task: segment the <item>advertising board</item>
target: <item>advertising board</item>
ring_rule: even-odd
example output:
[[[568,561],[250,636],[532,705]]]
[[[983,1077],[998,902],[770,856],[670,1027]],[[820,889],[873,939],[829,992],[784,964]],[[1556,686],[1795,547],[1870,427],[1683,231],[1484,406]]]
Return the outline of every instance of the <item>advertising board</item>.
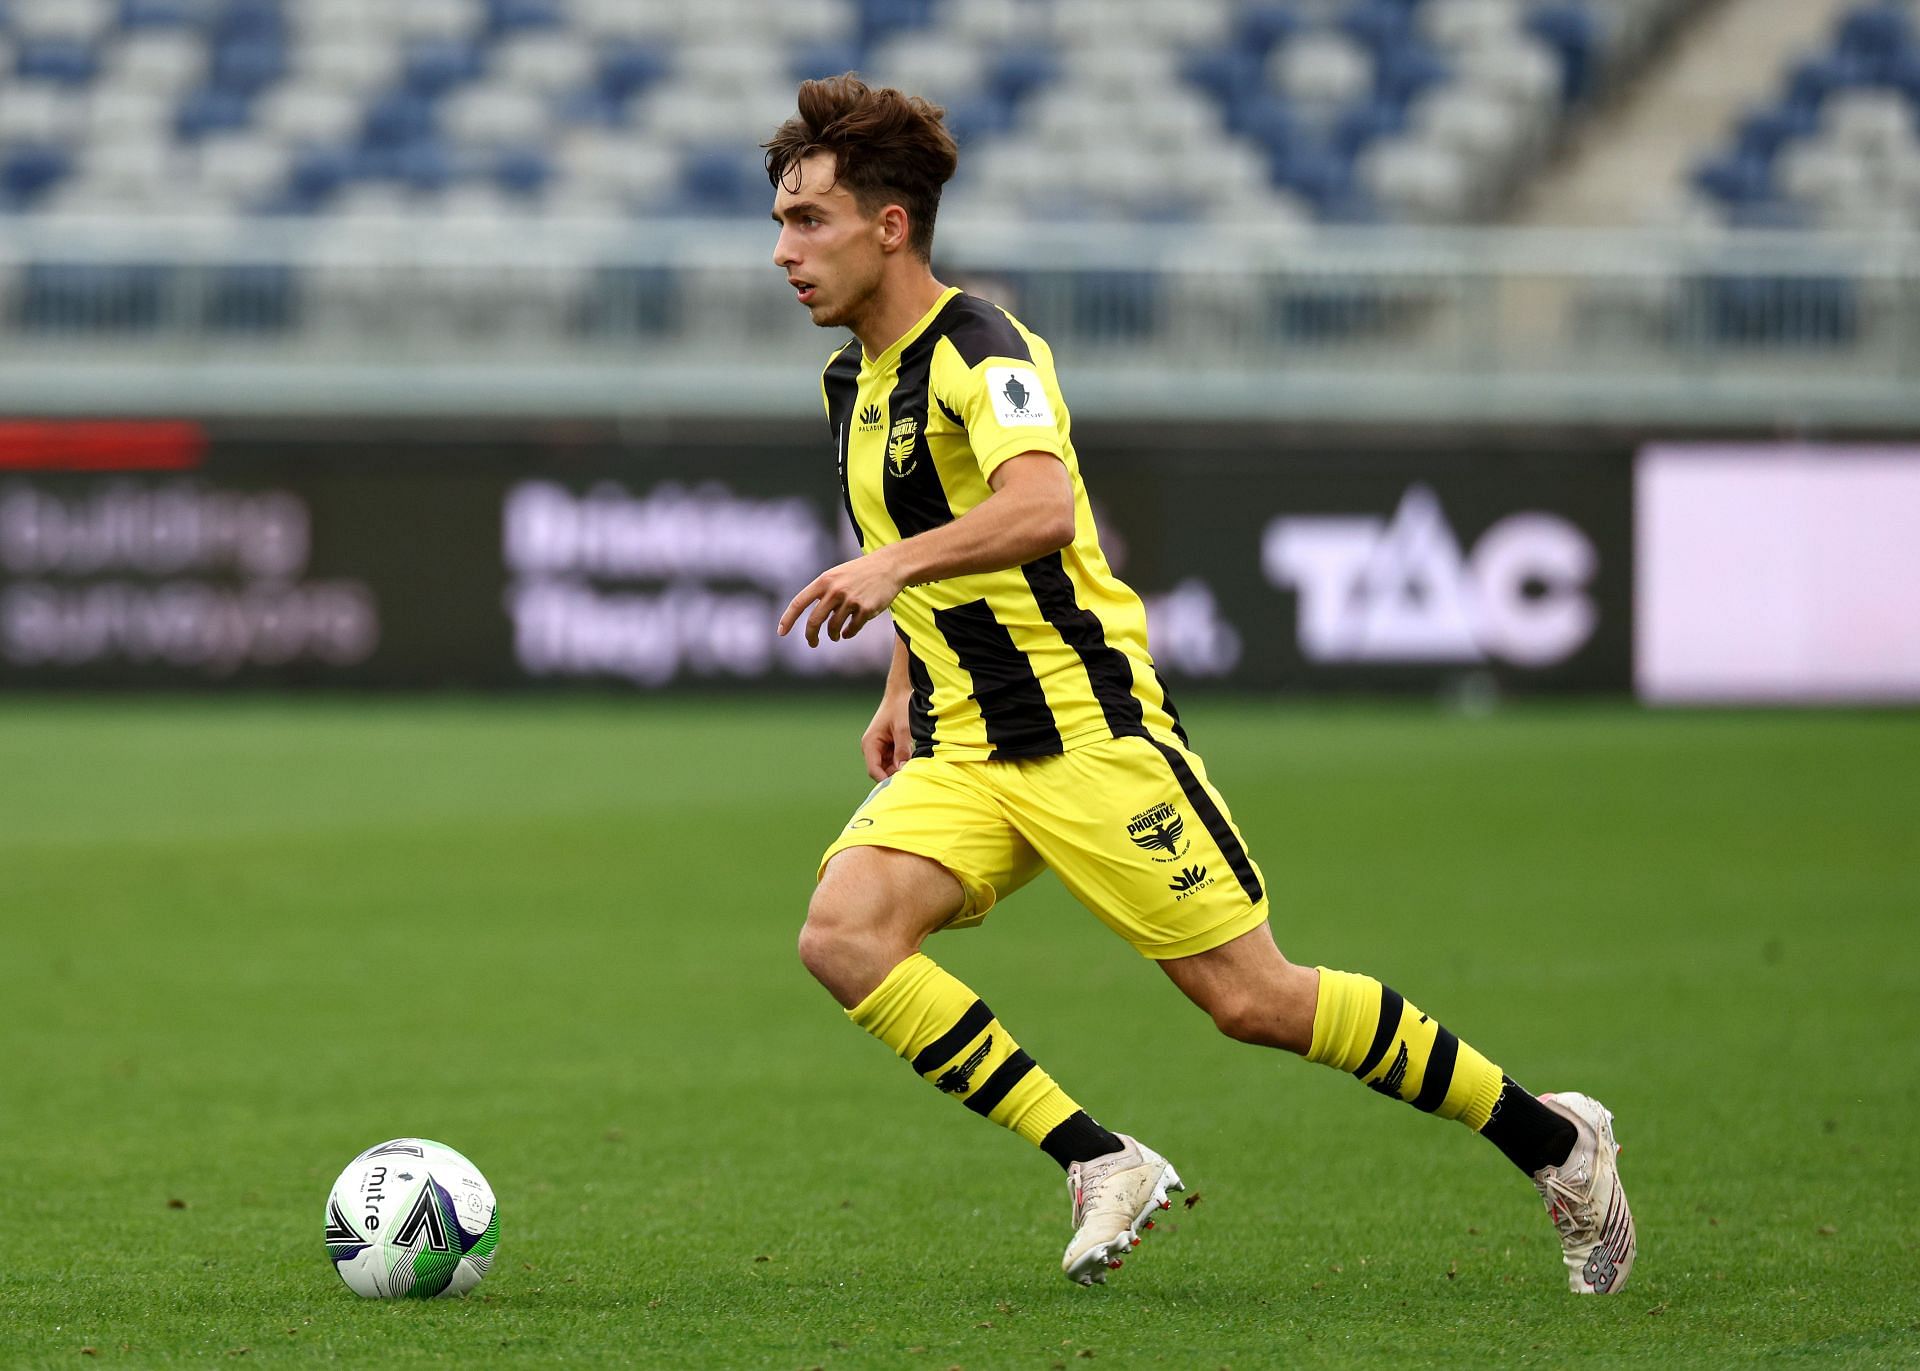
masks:
[[[215,435],[187,461],[115,467],[112,451],[93,452],[84,471],[0,462],[0,686],[229,686],[730,688],[877,681],[893,647],[884,626],[814,651],[772,632],[780,608],[818,571],[852,554],[829,444],[790,432],[662,437],[503,431],[466,441],[440,432],[341,432],[319,437]],[[1155,654],[1170,680],[1253,690],[1436,690],[1466,679],[1504,691],[1625,690],[1631,677],[1630,468],[1622,456],[1505,455],[1408,447],[1361,453],[1269,449],[1254,441],[1169,448],[1096,432],[1079,445],[1105,547],[1116,568],[1147,600]]]

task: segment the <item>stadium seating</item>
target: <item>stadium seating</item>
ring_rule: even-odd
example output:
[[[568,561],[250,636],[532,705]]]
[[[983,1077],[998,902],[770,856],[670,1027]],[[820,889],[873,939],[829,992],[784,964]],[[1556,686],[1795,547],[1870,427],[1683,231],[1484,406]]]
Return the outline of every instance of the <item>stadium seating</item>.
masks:
[[[948,212],[982,217],[1449,222],[1487,216],[1545,152],[1568,113],[1638,59],[1656,29],[1688,0],[688,0],[0,0],[0,214],[592,217],[764,214],[768,194],[755,146],[791,108],[794,79],[855,68],[944,102],[968,152]],[[1920,58],[1903,15],[1877,4],[1849,26],[1834,54],[1795,73],[1790,101],[1702,176],[1729,204],[1858,203],[1861,166],[1913,189],[1920,159],[1899,102],[1920,95]]]
[[[1695,166],[1691,181],[1709,218],[1737,227],[1897,230],[1920,227],[1920,11],[1908,0],[1868,0],[1841,15],[1827,51],[1801,56],[1782,74],[1777,97],[1746,113],[1725,146]]]

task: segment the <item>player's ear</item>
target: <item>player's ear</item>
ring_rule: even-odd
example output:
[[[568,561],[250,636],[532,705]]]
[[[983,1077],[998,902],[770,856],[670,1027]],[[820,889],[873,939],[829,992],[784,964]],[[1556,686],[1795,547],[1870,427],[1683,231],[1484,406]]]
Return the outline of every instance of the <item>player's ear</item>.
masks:
[[[883,250],[889,252],[899,251],[906,247],[910,234],[910,225],[906,210],[898,204],[889,204],[883,208],[879,217],[880,241]]]

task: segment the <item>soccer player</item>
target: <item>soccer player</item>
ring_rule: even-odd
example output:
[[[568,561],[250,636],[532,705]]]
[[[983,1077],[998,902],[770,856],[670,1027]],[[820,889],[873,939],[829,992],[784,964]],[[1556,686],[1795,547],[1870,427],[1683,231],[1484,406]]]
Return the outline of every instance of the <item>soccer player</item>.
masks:
[[[1617,1174],[1611,1113],[1581,1093],[1534,1096],[1396,991],[1364,975],[1290,963],[1271,936],[1264,877],[1188,738],[1149,653],[1143,605],[1102,556],[1049,346],[995,304],[940,283],[930,268],[936,207],[958,159],[938,106],[846,76],[801,84],[797,111],[764,146],[779,232],[773,258],[815,324],[853,334],[825,366],[822,394],[860,557],[826,570],[791,599],[777,630],[841,640],[890,609],[897,639],[880,705],[860,744],[875,787],[824,855],[798,946],[801,960],[853,1019],[969,1110],[1027,1139],[1065,1168],[1073,1215],[1062,1270],[1080,1285],[1104,1280],[1183,1182],[1154,1149],[1098,1123],[1029,1056],[979,996],[920,950],[931,933],[980,923],[994,906],[1048,867],[1100,919],[1152,961],[1228,1036],[1349,1072],[1369,1088],[1477,1131],[1534,1181],[1558,1230],[1573,1291],[1619,1292],[1635,1259],[1635,1229]]]

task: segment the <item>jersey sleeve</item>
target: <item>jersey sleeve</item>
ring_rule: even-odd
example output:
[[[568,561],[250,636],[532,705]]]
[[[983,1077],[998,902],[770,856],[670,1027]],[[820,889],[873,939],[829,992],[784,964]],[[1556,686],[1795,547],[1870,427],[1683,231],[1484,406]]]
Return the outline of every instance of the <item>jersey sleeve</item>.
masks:
[[[1066,409],[1050,369],[1025,358],[989,355],[970,368],[954,348],[942,347],[937,358],[939,373],[934,379],[941,403],[964,422],[971,447],[982,474],[989,477],[1001,464],[1013,457],[1037,451],[1065,459]]]

